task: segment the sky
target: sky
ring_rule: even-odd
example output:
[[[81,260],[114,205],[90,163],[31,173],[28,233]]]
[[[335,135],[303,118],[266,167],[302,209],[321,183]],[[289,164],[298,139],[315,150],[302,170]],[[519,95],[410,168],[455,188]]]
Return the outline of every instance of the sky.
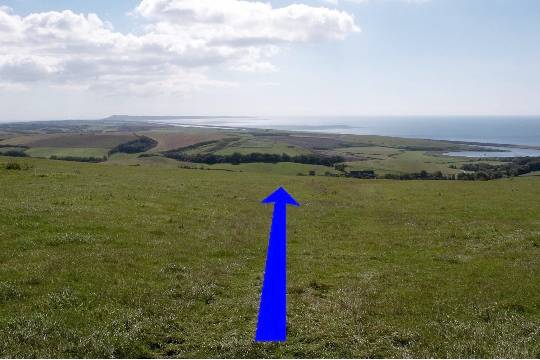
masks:
[[[114,114],[143,115],[317,116],[412,115],[540,115],[540,0],[279,0],[262,2],[253,0],[0,0],[0,121],[101,118]]]

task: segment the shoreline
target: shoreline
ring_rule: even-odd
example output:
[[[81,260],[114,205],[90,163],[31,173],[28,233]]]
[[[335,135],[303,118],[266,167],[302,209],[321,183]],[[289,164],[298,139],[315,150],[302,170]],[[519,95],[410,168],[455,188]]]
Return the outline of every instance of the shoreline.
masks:
[[[112,116],[104,119],[88,120],[59,120],[25,121],[0,123],[0,132],[10,133],[10,128],[16,125],[21,125],[31,131],[33,127],[41,125],[53,125],[57,126],[74,123],[88,124],[97,123],[109,123],[113,124],[124,123],[136,123],[148,126],[179,128],[203,129],[225,131],[248,132],[282,132],[307,135],[348,136],[369,136],[402,139],[432,141],[458,145],[463,145],[478,148],[444,152],[445,156],[472,157],[478,157],[485,158],[529,156],[534,157],[540,156],[540,145],[525,144],[504,142],[496,142],[492,140],[481,141],[455,138],[450,135],[446,139],[439,136],[428,137],[399,134],[399,130],[389,134],[387,130],[381,133],[365,130],[360,133],[354,131],[354,129],[368,129],[344,124],[336,124],[320,126],[314,125],[259,125],[249,124],[245,126],[226,120],[239,120],[243,122],[247,119],[256,119],[252,117],[201,116],[168,117],[154,116]],[[216,124],[210,120],[221,120]]]

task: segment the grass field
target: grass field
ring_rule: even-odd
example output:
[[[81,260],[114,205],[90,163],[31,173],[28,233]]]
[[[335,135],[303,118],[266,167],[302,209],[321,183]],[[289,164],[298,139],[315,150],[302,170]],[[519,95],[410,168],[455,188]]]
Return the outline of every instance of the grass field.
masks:
[[[25,153],[32,157],[48,158],[52,156],[63,157],[67,156],[82,157],[102,157],[107,155],[109,150],[104,148],[74,148],[54,147],[50,148],[46,147],[37,147],[26,150]]]
[[[108,161],[104,164],[111,165],[125,165],[132,166],[149,165],[165,167],[178,168],[179,166],[179,162],[175,160],[160,156],[156,156],[139,158],[139,154],[134,154],[116,153],[108,157]]]
[[[245,172],[268,173],[284,175],[309,175],[310,171],[315,171],[316,175],[334,174],[338,173],[335,169],[327,166],[300,164],[296,163],[287,163],[283,162],[274,164],[270,163],[248,163],[236,165],[228,164],[218,164],[212,165],[181,162],[175,160],[160,156],[145,157],[139,158],[137,154],[113,154],[105,164],[110,165],[148,166],[155,166],[171,168],[190,168],[198,170],[210,170],[217,171],[221,170],[231,172]]]
[[[345,156],[359,157],[362,158],[378,159],[385,160],[392,156],[398,155],[404,151],[397,148],[393,148],[376,146],[366,146],[362,147],[338,148],[332,151],[337,155],[341,154]]]
[[[283,163],[272,164],[270,163],[250,163],[235,165],[228,164],[204,165],[205,168],[214,169],[222,169],[230,171],[245,172],[267,173],[283,175],[308,175],[310,171],[314,171],[316,175],[324,175],[328,173],[333,174],[339,173],[330,167],[319,165],[313,165],[281,162]]]
[[[476,150],[476,146],[443,141],[364,135],[348,135],[313,133],[288,132],[272,130],[183,127],[154,124],[155,123],[92,122],[66,121],[68,122],[7,124],[4,128],[14,133],[9,138],[0,141],[0,146],[10,146],[21,145],[29,148],[24,152],[32,157],[70,156],[77,157],[103,157],[113,148],[143,135],[147,136],[157,141],[158,145],[145,152],[149,154],[163,155],[163,152],[179,149],[186,157],[200,154],[222,156],[238,153],[245,155],[256,153],[296,156],[301,155],[324,156],[340,156],[346,166],[341,175],[354,170],[365,170],[374,171],[377,176],[394,175],[402,175],[426,171],[430,173],[440,172],[446,176],[460,173],[462,164],[473,162],[489,162],[485,159],[472,159],[443,156],[444,152],[455,150]],[[319,176],[327,172],[335,173],[334,168],[318,167],[310,169],[306,166],[287,164],[282,165],[246,164],[242,166],[232,166],[227,163],[216,168],[236,171],[266,173],[273,172],[283,175],[307,174],[314,169]],[[116,154],[108,159],[109,164],[144,165],[163,165],[169,167],[174,167],[169,160],[157,158],[138,159],[138,154]],[[213,169],[217,166],[204,166]]]
[[[519,357],[540,357],[540,180],[534,176],[485,182],[364,180],[179,169],[175,167],[111,165],[0,157],[0,350],[1,357]],[[253,342],[272,209],[259,201],[280,184],[285,186],[303,206],[289,210],[288,233],[288,341],[283,344],[257,344]],[[7,171],[2,165],[11,160],[29,165],[30,171]]]
[[[350,169],[357,170],[374,170],[377,175],[415,173],[426,171],[431,173],[439,171],[446,175],[456,174],[461,172],[460,168],[464,163],[478,162],[494,164],[499,164],[502,162],[479,159],[471,159],[438,155],[423,151],[408,151],[402,150],[398,152],[388,147],[386,152],[372,148],[363,152],[359,149],[356,153],[357,156],[365,156],[367,160],[355,161],[349,161],[346,163]],[[454,165],[454,168],[449,167]]]
[[[377,174],[383,175],[389,173],[410,173],[419,172],[423,170],[430,172],[440,171],[446,174],[453,174],[461,171],[447,167],[452,163],[448,157],[446,161],[441,162],[436,158],[419,151],[407,151],[391,156],[385,157],[381,159],[373,159],[362,161],[349,162],[347,163],[352,169],[371,170],[375,170]]]
[[[30,147],[45,148],[104,148],[111,149],[120,144],[133,140],[137,138],[133,133],[124,132],[122,133],[103,134],[83,133],[51,134],[40,134],[16,136],[0,142],[0,145],[22,145]]]
[[[341,135],[340,137],[343,141],[355,144],[361,144],[364,146],[373,146],[414,150],[433,150],[438,149],[445,152],[448,149],[461,149],[468,148],[468,145],[454,143],[446,141],[423,139],[402,138],[373,135],[363,135],[359,136],[355,135]]]
[[[235,153],[247,154],[254,153],[276,154],[280,155],[285,154],[293,156],[312,153],[308,150],[288,143],[264,139],[260,139],[251,137],[247,137],[233,143],[221,150],[214,152],[218,155],[229,155]]]
[[[226,135],[213,132],[199,130],[198,132],[182,130],[185,132],[159,131],[152,131],[146,132],[143,134],[158,141],[158,145],[151,152],[158,152],[172,150],[192,145],[203,142],[222,139]]]

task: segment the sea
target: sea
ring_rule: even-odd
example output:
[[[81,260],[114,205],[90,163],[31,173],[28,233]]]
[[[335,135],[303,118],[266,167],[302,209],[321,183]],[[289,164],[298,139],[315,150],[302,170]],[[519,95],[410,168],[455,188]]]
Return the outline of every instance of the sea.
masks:
[[[489,151],[459,152],[448,153],[448,155],[475,157],[503,157],[526,156],[540,156],[540,116],[416,116],[399,117],[395,116],[376,116],[372,117],[364,116],[350,116],[336,117],[312,116],[310,117],[224,117],[169,120],[160,122],[166,122],[170,124],[242,128],[263,128],[280,130],[345,134],[378,135],[412,138],[459,141],[489,144]],[[496,147],[497,145],[515,145],[513,146]]]

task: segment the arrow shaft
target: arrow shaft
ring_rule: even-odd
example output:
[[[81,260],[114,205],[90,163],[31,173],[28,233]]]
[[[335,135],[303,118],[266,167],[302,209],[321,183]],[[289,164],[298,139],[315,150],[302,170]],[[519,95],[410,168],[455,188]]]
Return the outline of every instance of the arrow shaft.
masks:
[[[272,341],[286,341],[286,211],[287,203],[276,203],[274,209],[269,241],[263,285],[260,306],[256,336],[255,340],[263,342]]]

